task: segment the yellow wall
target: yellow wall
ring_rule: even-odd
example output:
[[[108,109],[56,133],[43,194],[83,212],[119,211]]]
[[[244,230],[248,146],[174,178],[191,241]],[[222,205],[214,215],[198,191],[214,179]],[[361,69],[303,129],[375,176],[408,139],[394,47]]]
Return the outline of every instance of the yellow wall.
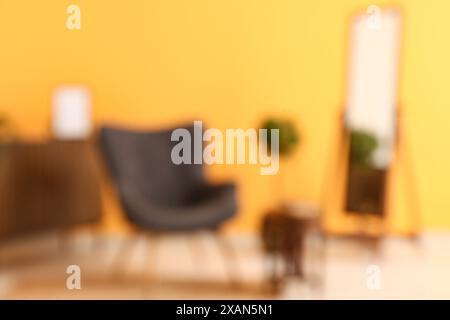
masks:
[[[28,137],[41,138],[49,134],[50,94],[55,85],[68,83],[85,84],[93,91],[95,120],[97,124],[107,121],[142,126],[163,126],[189,119],[204,119],[208,126],[222,128],[255,127],[266,114],[287,114],[297,121],[302,130],[303,142],[298,152],[281,170],[285,172],[289,197],[320,201],[323,184],[333,187],[336,176],[325,174],[335,160],[328,157],[332,155],[343,97],[348,19],[353,10],[366,8],[372,1],[348,0],[145,0],[122,1],[88,0],[55,1],[0,0],[0,111],[6,111],[12,118],[20,133]],[[450,198],[448,194],[450,151],[448,147],[450,108],[450,43],[446,37],[450,28],[450,2],[445,0],[404,0],[395,2],[378,1],[378,5],[398,5],[405,12],[404,53],[400,99],[404,111],[422,205],[424,224],[428,227],[450,227]],[[240,182],[241,216],[229,226],[236,230],[253,230],[264,210],[273,203],[273,177],[259,176],[259,167],[241,166],[215,166],[210,173],[220,179],[232,178]],[[408,203],[411,199],[405,190],[408,181],[395,184],[393,200],[395,207],[389,223],[395,231],[407,230]],[[66,30],[66,7],[72,3],[78,4],[82,11],[82,29],[77,31]],[[327,221],[328,228],[338,230],[349,229],[350,223],[339,214],[331,214]],[[118,210],[112,201],[107,201],[108,225],[114,225],[111,215]],[[402,177],[403,165],[395,173]]]

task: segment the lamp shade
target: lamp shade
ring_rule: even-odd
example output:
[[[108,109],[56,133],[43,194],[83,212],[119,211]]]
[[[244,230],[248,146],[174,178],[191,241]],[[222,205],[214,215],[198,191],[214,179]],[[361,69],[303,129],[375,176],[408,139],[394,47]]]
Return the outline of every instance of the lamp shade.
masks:
[[[89,91],[86,87],[80,86],[64,86],[56,89],[53,94],[52,127],[54,137],[60,139],[85,139],[89,137],[92,128],[91,109],[91,96]]]

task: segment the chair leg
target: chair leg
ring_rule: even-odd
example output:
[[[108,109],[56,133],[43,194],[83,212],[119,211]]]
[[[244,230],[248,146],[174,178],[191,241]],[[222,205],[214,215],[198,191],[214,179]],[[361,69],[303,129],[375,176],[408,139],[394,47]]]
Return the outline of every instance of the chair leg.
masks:
[[[198,232],[193,234],[193,242],[190,241],[190,249],[192,261],[194,266],[197,266],[196,270],[200,273],[203,273],[204,269],[204,265],[203,261],[205,258],[203,247],[204,243],[202,242],[203,234]]]
[[[309,283],[311,288],[319,291],[323,289],[323,283],[325,274],[326,260],[327,241],[326,235],[319,230],[314,230],[313,236],[315,240],[314,245],[311,249],[311,273],[309,277]]]
[[[149,233],[151,232],[145,234],[145,250],[143,262],[144,263],[143,268],[143,272],[149,282],[158,282],[158,270],[157,266],[158,250],[158,241],[159,235],[155,233]],[[146,271],[148,266],[150,266],[150,271]]]
[[[269,252],[268,258],[269,257],[270,268],[269,269],[269,281],[270,289],[274,292],[278,292],[282,284],[283,278],[282,272],[284,272],[284,270],[280,270],[283,265],[281,265],[281,262],[282,256],[279,252],[275,251],[270,253]]]
[[[239,284],[238,278],[237,273],[238,275],[238,270],[237,264],[238,258],[236,250],[231,243],[219,235],[218,234],[214,234],[215,239],[219,249],[223,258],[224,264],[227,271],[230,282],[232,286],[238,286]]]
[[[113,278],[117,278],[121,280],[125,279],[126,271],[126,266],[132,251],[130,249],[135,241],[135,238],[132,236],[126,236],[125,239],[121,239],[118,245],[117,253],[112,264],[111,265]]]

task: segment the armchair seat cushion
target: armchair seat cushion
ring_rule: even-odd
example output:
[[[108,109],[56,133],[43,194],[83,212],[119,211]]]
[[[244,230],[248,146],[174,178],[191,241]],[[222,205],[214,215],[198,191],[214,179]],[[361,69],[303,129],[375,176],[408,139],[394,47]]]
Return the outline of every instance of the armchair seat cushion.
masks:
[[[170,206],[170,207],[153,204],[144,196],[130,190],[125,190],[121,191],[121,196],[125,209],[128,213],[130,220],[143,228],[164,231],[183,231],[199,229],[213,229],[218,227],[223,221],[227,220],[233,216],[237,209],[234,193],[235,187],[231,184],[208,186],[201,191],[201,195],[196,194],[193,201],[185,205]]]

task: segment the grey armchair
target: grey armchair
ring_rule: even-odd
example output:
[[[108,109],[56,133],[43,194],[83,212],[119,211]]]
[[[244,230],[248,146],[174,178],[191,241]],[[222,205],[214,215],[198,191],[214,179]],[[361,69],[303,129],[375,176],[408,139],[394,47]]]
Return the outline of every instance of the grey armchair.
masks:
[[[171,141],[171,130],[142,132],[109,127],[103,127],[100,133],[100,144],[112,176],[115,181],[123,208],[129,220],[141,228],[156,231],[177,231],[211,229],[215,229],[235,214],[237,209],[235,197],[235,188],[233,184],[212,185],[207,183],[204,177],[202,165],[192,164],[185,164],[175,165],[171,160],[171,151],[176,142]],[[193,126],[186,127],[193,136]]]
[[[175,143],[171,141],[171,130],[147,132],[133,131],[110,127],[103,127],[100,132],[100,143],[105,159],[117,188],[121,203],[128,218],[139,230],[144,231],[149,240],[147,244],[155,243],[157,236],[162,232],[172,231],[217,230],[222,223],[234,216],[237,210],[235,195],[235,188],[233,184],[210,185],[205,181],[202,165],[187,164],[175,165],[171,159],[171,150]],[[223,256],[232,283],[237,284],[235,277],[235,267],[231,262],[236,260],[236,254],[230,243],[219,241],[221,237],[215,237]],[[193,136],[193,126],[186,127]],[[126,246],[133,241],[126,241],[121,244]],[[119,264],[127,259],[119,258]],[[195,255],[199,257],[199,251],[195,250]],[[124,251],[128,254],[129,250],[119,250]],[[204,263],[198,258],[200,264]]]

